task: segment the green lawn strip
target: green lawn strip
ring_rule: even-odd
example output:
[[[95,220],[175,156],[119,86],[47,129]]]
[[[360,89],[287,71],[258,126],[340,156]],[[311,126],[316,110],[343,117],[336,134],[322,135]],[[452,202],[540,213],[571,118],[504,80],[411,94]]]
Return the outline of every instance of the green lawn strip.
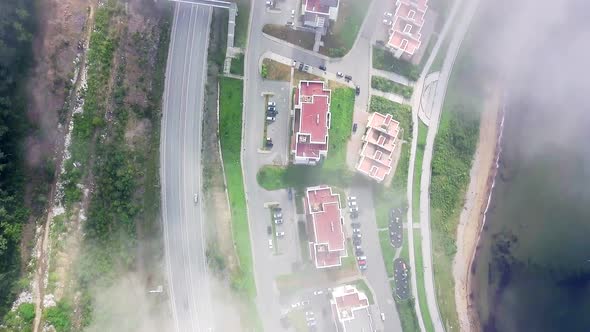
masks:
[[[245,48],[247,43],[250,9],[250,0],[237,0],[237,6],[238,12],[236,17],[235,28],[235,37],[234,44],[236,47]]]
[[[393,261],[395,254],[395,250],[390,243],[390,238],[388,229],[386,230],[382,230],[378,232],[380,244],[387,273],[388,277],[390,278],[394,276],[394,272]]]
[[[427,298],[425,288],[424,279],[423,260],[422,255],[421,236],[419,232],[416,232],[414,238],[415,265],[414,269],[415,271],[418,295],[418,300],[420,308],[426,331],[434,331],[434,329],[431,318],[427,303]]]
[[[352,172],[343,169],[337,170],[327,170],[320,166],[311,167],[304,165],[290,165],[286,167],[266,165],[259,170],[257,176],[258,183],[266,190],[276,190],[290,187],[301,190],[307,187],[321,184],[325,184],[335,186],[346,187],[350,185],[353,176]]]
[[[403,232],[403,240],[402,249],[399,257],[405,260],[406,263],[409,263],[409,248],[408,233],[408,229],[404,227]],[[403,224],[409,227],[413,226],[406,223]]]
[[[364,279],[359,279],[352,283],[354,284],[359,291],[363,292],[367,297],[368,298],[369,304],[375,304],[373,294],[371,290],[368,286]]]
[[[253,272],[252,252],[249,233],[244,186],[240,157],[241,145],[243,94],[243,81],[236,79],[224,77],[220,79],[220,99],[219,122],[220,141],[232,219],[232,231],[240,266],[239,271],[232,276],[231,285],[233,289],[242,295],[254,305],[253,301],[256,295],[256,287]],[[253,317],[242,317],[242,321],[246,321],[250,328],[261,330],[260,316],[256,313]]]
[[[244,75],[244,54],[239,54],[235,56],[237,57],[232,58],[231,62],[230,71],[231,74],[242,76]]]
[[[411,63],[397,58],[389,51],[377,46],[373,46],[373,67],[376,69],[388,71],[396,73],[406,77],[412,81],[416,81],[420,75],[419,68]]]
[[[305,263],[310,261],[309,242],[305,226],[305,221],[299,221],[297,222],[298,230],[298,238],[300,246],[301,254],[302,261]]]
[[[420,330],[417,316],[415,310],[415,306],[413,298],[405,301],[396,301],[396,307],[401,323],[403,332],[419,332]],[[393,286],[393,280],[392,282],[392,288]]]
[[[331,121],[330,122],[329,137],[328,156],[323,164],[323,168],[328,169],[340,169],[346,166],[346,160],[347,144],[351,135],[352,121],[354,109],[355,93],[353,89],[349,88],[338,88],[332,91],[330,106]]]
[[[341,0],[339,6],[339,15],[338,19],[330,28],[328,33],[324,39],[324,47],[320,48],[320,53],[332,57],[342,57],[351,49],[359,32],[371,1],[345,0]]]
[[[404,85],[390,80],[386,78],[379,76],[371,76],[371,88],[379,90],[388,93],[392,93],[403,96],[405,98],[410,98],[413,92],[413,87]]]
[[[353,247],[352,242],[350,239],[346,239],[347,256],[342,258],[342,269],[356,269],[357,267],[356,258]]]
[[[416,152],[415,156],[414,173],[413,181],[412,200],[413,209],[412,210],[412,218],[414,223],[420,223],[420,186],[422,170],[422,164],[423,160],[427,134],[428,127],[421,121],[419,119],[418,138]]]

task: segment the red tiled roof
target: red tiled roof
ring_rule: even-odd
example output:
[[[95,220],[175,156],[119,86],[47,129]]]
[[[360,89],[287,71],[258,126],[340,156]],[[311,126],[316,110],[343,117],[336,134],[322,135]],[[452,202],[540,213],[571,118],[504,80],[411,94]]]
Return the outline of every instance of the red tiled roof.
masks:
[[[307,11],[328,14],[329,12],[330,6],[324,5],[322,5],[321,0],[306,0],[305,9]]]
[[[427,0],[409,1],[411,0],[397,0],[397,7],[393,17],[393,21],[388,42],[388,46],[389,46],[395,49],[402,49],[406,53],[412,56],[421,44],[421,29],[424,23],[424,19],[427,8]]]
[[[391,171],[392,156],[395,148],[399,131],[399,122],[395,121],[389,114],[385,115],[376,112],[371,115],[367,125],[368,129],[363,139],[364,143],[356,169],[361,172],[381,182]]]
[[[340,265],[340,258],[346,256],[345,238],[342,223],[340,200],[339,194],[333,194],[331,188],[326,186],[307,188],[304,204],[305,210],[307,215],[311,216],[311,223],[313,227],[313,234],[310,245],[310,248],[317,267],[323,267]]]
[[[330,114],[329,110],[331,95],[330,90],[324,88],[324,82],[301,81],[299,87],[295,93],[295,116],[294,127],[295,145],[291,150],[299,157],[310,157],[319,159],[321,154],[327,154],[328,132],[330,124]]]
[[[369,305],[368,297],[363,292],[359,292],[355,286],[351,285],[345,285],[334,288],[332,292],[332,298],[330,302],[332,307],[334,319],[342,323],[355,319],[355,311],[367,308]]]

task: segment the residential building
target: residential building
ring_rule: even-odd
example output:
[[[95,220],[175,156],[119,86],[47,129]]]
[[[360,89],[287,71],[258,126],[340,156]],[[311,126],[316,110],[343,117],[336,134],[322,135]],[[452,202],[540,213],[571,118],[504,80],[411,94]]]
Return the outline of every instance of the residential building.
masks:
[[[343,219],[341,214],[340,195],[333,193],[331,188],[327,186],[319,186],[307,188],[304,202],[304,206],[307,217],[307,224],[308,236],[310,240],[309,245],[310,255],[317,269],[341,266],[343,257],[347,257],[346,242],[346,238],[344,232]]]
[[[374,331],[373,320],[369,310],[369,300],[365,294],[352,285],[344,285],[333,289],[332,293],[332,297],[330,301],[332,309],[332,316],[338,332],[349,332],[370,331]]]
[[[339,4],[339,0],[302,0],[302,6],[301,11],[303,18],[303,24],[308,27],[321,29],[325,32],[329,24],[329,21],[336,21],[338,16]]]
[[[295,91],[294,100],[294,110],[293,133],[291,140],[291,152],[293,156],[293,164],[299,164],[316,165],[322,158],[327,156],[328,148],[328,134],[330,126],[330,109],[331,92],[322,81],[300,81],[299,86]]]
[[[386,45],[393,53],[395,57],[410,60],[420,46],[422,37],[421,30],[424,24],[426,12],[428,8],[427,4],[427,0],[396,0],[396,9],[392,19],[392,23],[389,32],[389,39]]]
[[[374,179],[378,182],[382,182],[392,169],[393,153],[395,149],[400,128],[399,122],[394,120],[390,114],[385,115],[377,112],[371,114],[368,121],[365,134],[362,138],[363,144],[361,149],[359,161],[356,166],[357,171]]]

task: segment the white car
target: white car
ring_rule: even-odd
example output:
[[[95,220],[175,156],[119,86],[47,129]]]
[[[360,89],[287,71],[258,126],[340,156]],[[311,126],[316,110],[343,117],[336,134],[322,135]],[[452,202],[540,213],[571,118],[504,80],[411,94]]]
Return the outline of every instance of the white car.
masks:
[[[389,17],[389,18],[393,17],[393,14],[389,12],[385,12],[384,15],[385,17]]]
[[[283,231],[277,231],[276,234],[277,237],[283,237],[285,234],[285,232]]]
[[[385,317],[384,313],[381,313],[380,316],[381,316],[381,320],[384,321],[385,321]]]
[[[315,290],[313,294],[316,295],[320,295],[324,293],[324,291],[322,290],[317,290],[316,292]]]
[[[271,239],[268,240],[269,249],[273,249],[273,240]]]
[[[198,194],[194,194],[194,200],[195,204],[198,203]]]
[[[270,103],[269,101],[267,105],[270,106],[276,106],[276,103],[274,101],[270,101]]]
[[[295,10],[291,10],[291,16],[294,17],[295,15]]]

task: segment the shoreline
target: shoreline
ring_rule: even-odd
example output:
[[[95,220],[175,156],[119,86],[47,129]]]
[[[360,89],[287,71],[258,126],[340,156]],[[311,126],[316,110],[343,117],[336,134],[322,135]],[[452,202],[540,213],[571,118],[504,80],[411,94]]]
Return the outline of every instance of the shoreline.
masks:
[[[457,251],[453,260],[453,275],[455,286],[455,300],[461,331],[479,331],[481,326],[473,299],[471,298],[472,276],[471,270],[485,220],[485,213],[488,209],[494,183],[500,146],[501,124],[503,120],[502,97],[499,87],[493,86],[489,95],[484,102],[480,123],[480,131],[477,145],[470,174],[470,181],[465,195],[463,207],[457,228]]]

